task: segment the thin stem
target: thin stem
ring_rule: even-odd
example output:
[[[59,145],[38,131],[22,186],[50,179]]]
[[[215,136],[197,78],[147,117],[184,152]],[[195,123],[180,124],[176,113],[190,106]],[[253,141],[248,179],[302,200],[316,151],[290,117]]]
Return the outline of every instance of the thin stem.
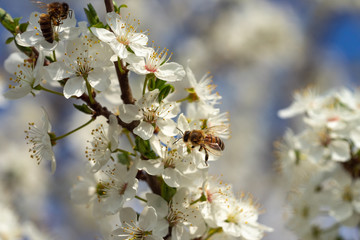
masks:
[[[53,50],[53,59],[55,63],[57,61],[56,57],[55,50]]]
[[[137,152],[134,150],[135,146],[135,144],[132,139],[130,135],[130,132],[128,131],[127,130],[125,134],[129,142],[132,147],[132,148],[134,151],[135,156],[137,156]]]
[[[189,99],[189,96],[188,96],[184,98],[176,101],[178,103],[186,101]]]
[[[211,229],[210,228],[209,233],[205,239],[206,240],[210,239],[214,234],[222,232],[222,228],[220,226],[219,228]]]
[[[81,129],[89,124],[95,120],[95,118],[91,118],[89,121],[75,129],[61,136],[56,137],[50,140],[54,141],[59,140],[66,137],[67,136]]]
[[[91,86],[87,80],[88,79],[84,77],[85,82],[86,80],[86,85],[88,93],[88,94],[90,101],[91,104],[95,104],[93,103],[95,102],[93,97],[92,94],[92,90]]]
[[[136,156],[135,153],[131,153],[125,150],[121,149],[117,149],[112,152],[121,152],[132,156]]]
[[[207,200],[205,195],[203,193],[198,199],[190,203],[190,205],[192,205],[198,202],[202,201],[206,201]]]
[[[145,78],[142,94],[144,97],[145,93],[148,81],[149,80],[147,76]]]
[[[44,87],[40,85],[38,86],[40,86],[40,90],[43,90],[47,92],[62,96],[64,96],[63,93],[51,90]]]
[[[144,202],[147,202],[147,200],[136,195],[135,194],[135,198],[136,198]]]

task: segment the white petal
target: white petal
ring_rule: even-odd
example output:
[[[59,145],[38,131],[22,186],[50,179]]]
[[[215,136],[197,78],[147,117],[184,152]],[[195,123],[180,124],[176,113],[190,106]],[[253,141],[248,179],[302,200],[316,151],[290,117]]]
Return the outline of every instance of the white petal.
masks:
[[[17,43],[17,44],[27,47],[34,46],[44,40],[43,36],[37,31],[27,31],[21,34],[17,34],[15,39]]]
[[[283,109],[279,111],[278,112],[278,116],[281,118],[289,118],[304,112],[305,111],[305,107],[304,105],[297,102],[293,102],[288,108]]]
[[[139,136],[143,139],[146,140],[150,139],[153,134],[154,130],[154,127],[149,123],[142,121],[141,122],[133,131],[134,133],[135,134]]]
[[[20,87],[18,86],[14,88],[12,88],[3,94],[4,97],[8,99],[17,99],[21,98],[25,96],[31,92],[32,88],[31,86],[27,84],[24,84]]]
[[[115,34],[103,28],[98,28],[92,27],[91,30],[94,35],[102,41],[108,43],[116,39]]]
[[[63,91],[65,98],[70,98],[71,96],[75,96],[79,97],[85,92],[86,88],[86,84],[83,78],[81,77],[76,77],[68,79],[64,87],[64,91]]]
[[[159,175],[163,172],[164,168],[164,166],[161,160],[155,159],[151,159],[147,160],[141,160],[138,165],[138,169],[144,170],[149,174],[154,176],[155,175]]]
[[[154,229],[157,223],[157,215],[155,209],[152,207],[146,206],[143,210],[139,217],[139,226],[142,230],[146,231],[150,231]]]
[[[142,119],[143,116],[141,110],[137,105],[129,104],[124,104],[119,107],[120,116],[119,114],[120,119],[126,123],[130,123],[135,120],[139,120]]]
[[[113,39],[109,44],[110,44],[110,46],[116,55],[120,57],[122,59],[123,59],[127,58],[129,54],[127,50],[125,45],[117,41],[117,39]]]
[[[144,46],[146,45],[148,41],[148,37],[145,34],[141,33],[133,33],[130,40],[134,45],[139,45]]]
[[[15,71],[16,73],[19,69],[18,65],[24,63],[24,60],[28,58],[24,53],[19,52],[15,52],[11,54],[10,54],[8,58],[4,61],[4,67],[7,72],[11,74],[14,74]]]
[[[154,207],[158,216],[159,219],[164,217],[167,216],[168,212],[168,203],[160,196],[156,194],[152,193],[148,193],[146,194],[147,204],[150,206]]]
[[[96,68],[91,72],[89,73],[88,78],[89,84],[94,88],[99,91],[104,91],[108,88],[110,84],[110,80],[106,71],[105,72],[103,68]]]
[[[176,127],[176,124],[173,120],[169,119],[158,119],[156,123],[158,127],[159,127],[162,132],[163,133],[168,136],[176,136],[178,133],[178,131]]]
[[[337,140],[332,140],[329,146],[331,153],[332,160],[336,161],[343,162],[350,160],[349,144],[345,141]]]
[[[61,80],[65,78],[71,77],[73,74],[72,69],[68,68],[63,62],[55,62],[46,67],[45,68],[49,74],[49,75],[51,78],[51,79],[56,81]]]
[[[134,226],[137,221],[137,217],[136,213],[132,208],[128,207],[120,209],[119,215],[121,224],[125,227],[129,224],[133,226]]]
[[[184,132],[190,130],[190,127],[188,122],[186,118],[183,113],[181,113],[178,118],[177,123],[178,128],[182,131]]]
[[[106,20],[108,24],[115,34],[118,36],[122,33],[120,32],[124,29],[121,27],[125,26],[123,22],[120,17],[120,15],[114,12],[109,12],[108,14],[107,12]]]
[[[166,168],[163,173],[162,176],[165,182],[168,186],[177,188],[180,187],[179,180],[179,176],[180,174],[178,170],[177,172],[177,169]]]
[[[169,63],[165,63],[159,67],[157,72],[155,72],[156,77],[163,80],[172,82],[175,81],[179,81],[183,79],[186,73],[184,69],[180,64],[173,62]]]

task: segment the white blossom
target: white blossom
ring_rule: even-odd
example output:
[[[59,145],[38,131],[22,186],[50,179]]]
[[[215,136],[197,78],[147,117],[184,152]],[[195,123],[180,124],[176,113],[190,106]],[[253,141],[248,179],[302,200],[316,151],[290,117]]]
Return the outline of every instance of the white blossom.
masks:
[[[56,163],[54,153],[52,149],[52,145],[50,135],[51,129],[51,125],[48,118],[47,114],[44,109],[43,114],[41,127],[37,127],[34,123],[29,123],[29,128],[25,131],[27,143],[32,145],[31,149],[30,147],[31,158],[34,158],[39,165],[43,160],[51,162],[51,169],[54,174],[56,167]]]
[[[124,20],[118,13],[112,12],[108,12],[106,18],[106,20],[112,31],[107,30],[102,28],[98,28],[92,27],[91,30],[95,36],[96,36],[102,41],[108,43],[116,55],[122,59],[127,58],[130,53],[127,49],[128,46],[136,55],[140,56],[144,56],[145,52],[149,51],[146,45],[148,41],[148,38],[145,34],[136,32],[139,22],[135,20],[133,26],[131,22],[130,16],[126,16]]]
[[[91,142],[91,147],[87,147],[85,153],[88,160],[94,163],[93,168],[92,166],[92,171],[96,172],[102,167],[110,160],[111,154],[113,152],[117,149],[118,145],[120,132],[121,132],[121,128],[117,121],[116,115],[111,115],[109,118],[109,127],[105,130],[102,124],[92,131],[91,134],[93,136],[93,140]]]
[[[128,207],[121,209],[119,214],[121,225],[121,227],[113,231],[111,235],[112,235],[114,240],[163,240],[162,235],[156,232],[157,220],[157,215],[156,210],[152,207],[146,206],[143,210],[138,218],[136,213],[133,209]]]
[[[41,51],[37,59],[36,63],[35,65],[34,59],[31,59],[24,54],[16,52],[11,54],[5,61],[4,66],[7,71],[15,76],[15,78],[11,77],[10,80],[16,84],[14,85],[9,84],[9,90],[3,94],[7,99],[16,99],[21,98],[29,94],[36,92],[35,88],[39,85],[44,73],[43,65],[44,57]]]
[[[67,79],[63,91],[65,97],[69,98],[72,96],[80,96],[87,90],[87,82],[92,87],[99,91],[103,91],[107,89],[110,84],[109,78],[106,67],[113,67],[113,65],[108,54],[110,49],[98,41],[86,36],[85,37],[76,39],[67,42],[66,51],[63,58],[51,64],[46,68],[48,71],[52,79],[56,81]]]
[[[156,89],[154,91],[148,92],[140,99],[133,104],[123,104],[120,108],[120,119],[126,123],[129,123],[136,120],[140,121],[139,125],[133,130],[134,133],[142,138],[142,139],[147,140],[151,138],[156,126],[159,127],[162,132],[167,135],[172,136],[176,135],[176,130],[175,132],[176,125],[171,119],[175,117],[178,113],[179,109],[176,103],[168,102],[158,102],[157,98],[160,90]]]
[[[80,34],[80,29],[75,27],[76,25],[76,20],[74,14],[71,18],[69,17],[61,21],[63,22],[58,26],[52,26],[54,37],[54,41],[51,43],[46,40],[45,39],[41,30],[39,22],[40,16],[41,14],[38,12],[33,12],[30,16],[29,20],[29,24],[26,32],[16,35],[16,41],[19,45],[27,47],[32,46],[40,46],[42,49],[50,51],[54,50],[57,46],[59,41],[62,41],[76,38]]]
[[[173,82],[182,80],[186,74],[184,68],[180,64],[173,62],[168,62],[172,56],[168,57],[168,49],[164,49],[160,51],[159,47],[157,50],[152,49],[146,52],[145,57],[140,57],[133,55],[131,55],[125,60],[131,64],[128,67],[129,70],[134,72],[140,75],[153,74],[158,78],[165,81]]]

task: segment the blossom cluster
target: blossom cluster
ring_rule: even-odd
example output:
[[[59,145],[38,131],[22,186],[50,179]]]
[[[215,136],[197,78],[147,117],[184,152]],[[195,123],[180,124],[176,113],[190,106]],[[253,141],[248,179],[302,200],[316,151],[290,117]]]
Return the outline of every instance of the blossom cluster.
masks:
[[[198,81],[189,65],[185,67],[171,60],[172,53],[167,49],[148,45],[148,35],[138,30],[140,23],[129,16],[120,15],[121,7],[113,6],[114,10],[106,14],[106,23],[102,23],[90,5],[86,11],[89,22],[77,22],[74,13],[61,20],[57,26],[52,23],[53,39],[49,41],[41,25],[40,12],[32,13],[28,24],[17,28],[13,39],[21,51],[10,55],[5,64],[6,69],[16,77],[10,79],[14,82],[5,94],[6,98],[15,99],[31,94],[35,96],[43,91],[58,95],[65,100],[72,98],[84,103],[74,107],[91,118],[86,123],[69,133],[59,136],[52,132],[50,122],[45,109],[41,126],[31,123],[25,132],[31,155],[37,162],[50,161],[53,173],[57,169],[53,147],[60,140],[94,121],[99,117],[103,117],[108,121],[92,131],[84,156],[87,160],[77,182],[70,191],[73,202],[91,207],[95,219],[103,225],[107,216],[118,215],[118,221],[113,229],[107,226],[103,232],[104,239],[227,239],[238,238],[249,240],[261,239],[270,228],[258,223],[259,208],[250,195],[244,194],[236,197],[230,185],[208,175],[209,162],[217,160],[225,148],[222,140],[229,137],[228,114],[220,112],[219,104],[220,97],[207,74]],[[138,95],[130,86],[133,77],[141,78],[143,82]],[[146,191],[139,191],[140,180],[146,182],[148,187]],[[16,22],[8,20],[10,25]],[[111,6],[111,1],[104,1]]]
[[[338,239],[341,227],[354,227],[359,225],[360,217],[360,157],[360,130],[359,126],[360,120],[360,92],[342,89],[323,95],[319,95],[312,88],[295,94],[295,101],[287,108],[279,111],[279,117],[288,118],[303,114],[304,130],[298,134],[294,134],[292,130],[287,131],[282,142],[278,142],[278,164],[291,192],[289,196],[289,218],[287,222],[289,228],[295,232],[302,239]]]

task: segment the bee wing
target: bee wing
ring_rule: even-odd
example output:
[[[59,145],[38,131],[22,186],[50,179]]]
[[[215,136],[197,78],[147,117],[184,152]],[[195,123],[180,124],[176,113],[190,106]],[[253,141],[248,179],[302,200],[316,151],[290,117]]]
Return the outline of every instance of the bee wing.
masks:
[[[206,150],[210,153],[215,156],[220,156],[222,153],[221,147],[216,143],[206,143],[205,146]]]
[[[218,125],[212,126],[204,130],[206,134],[211,134],[218,135],[223,133],[229,130],[229,125],[223,124],[222,125]]]
[[[30,0],[33,4],[42,9],[47,9],[48,8],[48,4],[41,1],[34,0]]]

